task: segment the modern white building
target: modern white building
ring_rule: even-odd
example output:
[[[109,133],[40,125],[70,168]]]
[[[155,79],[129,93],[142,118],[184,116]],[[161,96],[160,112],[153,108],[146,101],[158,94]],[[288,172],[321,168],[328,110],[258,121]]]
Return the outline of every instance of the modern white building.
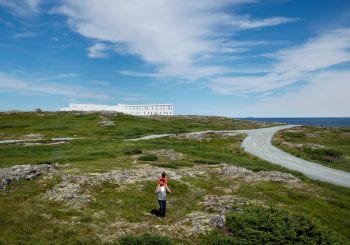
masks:
[[[92,104],[69,104],[69,107],[61,108],[61,111],[114,111],[123,113],[127,114],[143,116],[154,115],[174,115],[174,104],[142,104],[138,105],[118,104],[115,106],[104,105]]]

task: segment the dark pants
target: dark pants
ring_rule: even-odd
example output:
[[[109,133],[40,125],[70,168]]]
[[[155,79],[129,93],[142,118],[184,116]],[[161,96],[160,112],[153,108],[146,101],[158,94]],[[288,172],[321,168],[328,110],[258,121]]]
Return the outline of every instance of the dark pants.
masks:
[[[159,214],[161,217],[165,217],[166,211],[166,200],[158,200],[160,209],[159,210]]]

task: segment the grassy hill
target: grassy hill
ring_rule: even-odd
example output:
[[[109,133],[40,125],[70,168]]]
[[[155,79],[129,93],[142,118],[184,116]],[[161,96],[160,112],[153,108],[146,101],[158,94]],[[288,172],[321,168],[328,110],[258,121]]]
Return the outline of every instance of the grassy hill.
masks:
[[[0,145],[0,168],[7,168],[18,164],[47,165],[52,166],[48,172],[30,180],[13,181],[0,191],[0,243],[79,244],[113,243],[132,244],[142,241],[146,244],[164,243],[207,244],[216,243],[220,244],[265,242],[284,243],[350,243],[350,189],[313,181],[302,175],[264,161],[242,151],[239,145],[245,136],[241,134],[205,134],[200,137],[184,136],[180,133],[210,130],[252,129],[272,125],[218,117],[181,116],[177,117],[136,117],[112,113],[52,112],[31,113],[0,113],[0,141],[5,142]],[[169,186],[173,192],[168,195],[167,219],[159,219],[153,214],[158,207],[154,192],[157,178],[163,170],[169,174]],[[176,136],[157,139],[138,141],[128,140],[146,135],[172,133]],[[4,140],[22,140],[12,142]]]

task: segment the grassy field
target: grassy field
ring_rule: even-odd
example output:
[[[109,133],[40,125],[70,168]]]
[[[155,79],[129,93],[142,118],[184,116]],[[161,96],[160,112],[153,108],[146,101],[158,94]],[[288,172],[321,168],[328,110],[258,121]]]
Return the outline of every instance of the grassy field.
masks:
[[[27,243],[36,244],[78,244],[117,243],[124,234],[142,234],[146,232],[165,235],[176,243],[201,244],[200,236],[206,236],[206,232],[189,232],[192,214],[203,213],[211,214],[202,203],[207,196],[232,197],[263,207],[275,207],[294,212],[309,218],[334,233],[343,244],[350,244],[350,189],[313,181],[302,175],[264,161],[242,151],[240,145],[245,135],[222,136],[210,134],[202,140],[188,139],[173,137],[143,141],[129,141],[125,140],[150,134],[191,132],[212,129],[245,129],[269,126],[269,125],[217,117],[163,117],[151,118],[135,117],[118,114],[82,113],[70,113],[66,112],[44,113],[24,113],[0,114],[0,140],[15,139],[22,139],[29,134],[41,134],[41,140],[36,145],[14,144],[0,144],[0,167],[7,167],[18,164],[59,163],[58,173],[48,177],[44,175],[29,181],[23,180],[12,182],[4,191],[0,191],[0,243],[9,244]],[[128,173],[138,168],[147,170],[153,168],[181,175],[181,179],[169,178],[169,186],[173,191],[169,196],[166,220],[160,220],[150,213],[158,207],[154,193],[157,176],[161,173],[156,171],[151,179],[143,178],[143,173],[137,175],[140,181],[118,183],[108,180],[93,185],[89,181],[79,182],[82,177],[121,171]],[[233,178],[211,171],[224,162],[229,166],[243,167],[256,173],[263,171],[278,171],[292,174],[300,180],[296,186],[274,181],[254,181],[244,177]],[[68,177],[72,179],[69,185],[80,184],[78,196],[82,193],[90,195],[91,201],[78,206],[48,198],[46,193],[65,181]],[[180,160],[172,160],[165,157],[149,158],[141,157],[155,154],[160,148],[183,154]],[[52,145],[46,144],[54,137],[75,137],[76,139],[63,144]],[[115,123],[105,128],[99,124],[105,119]]]
[[[276,134],[273,140],[274,145],[298,157],[315,162],[323,164],[329,167],[350,172],[350,128],[336,128],[310,127],[305,126],[301,127],[298,127],[281,131]]]

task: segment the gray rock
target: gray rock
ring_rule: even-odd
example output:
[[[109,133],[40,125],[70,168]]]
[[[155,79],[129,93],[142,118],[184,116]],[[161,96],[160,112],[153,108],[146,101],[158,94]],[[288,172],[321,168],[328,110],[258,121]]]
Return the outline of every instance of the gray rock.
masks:
[[[159,158],[166,160],[173,161],[177,161],[182,159],[183,155],[183,154],[178,152],[173,149],[159,149],[161,150],[153,151],[151,152],[156,155]]]
[[[108,120],[103,120],[101,121],[100,122],[100,126],[104,127],[111,126],[115,125],[116,124],[112,121]]]
[[[225,215],[217,215],[213,217],[212,217],[209,222],[213,227],[220,228],[224,226],[225,222]]]
[[[30,180],[36,177],[49,172],[55,169],[55,164],[43,164],[39,165],[16,165],[11,167],[5,168],[0,169],[0,189],[5,189],[7,185],[11,183],[13,181],[17,181],[22,179],[29,180]]]

